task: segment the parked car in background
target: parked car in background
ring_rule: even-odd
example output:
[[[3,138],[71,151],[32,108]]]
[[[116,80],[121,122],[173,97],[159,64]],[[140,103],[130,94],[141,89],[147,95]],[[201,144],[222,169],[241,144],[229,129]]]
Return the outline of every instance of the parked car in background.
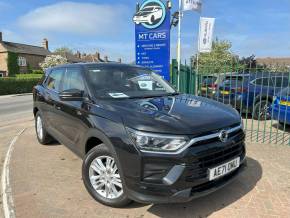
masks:
[[[288,87],[284,89],[273,98],[273,103],[271,108],[270,111],[272,114],[273,119],[278,121],[280,124],[285,125],[283,124],[290,125],[290,88]]]
[[[163,203],[186,202],[210,193],[226,185],[245,169],[247,161],[246,157],[245,136],[242,119],[236,110],[223,104],[206,98],[179,93],[166,81],[160,76],[148,69],[136,66],[112,63],[85,63],[58,66],[48,70],[43,79],[33,90],[35,126],[37,138],[40,144],[48,144],[53,138],[62,143],[83,159],[82,172],[82,179],[87,190],[94,199],[106,205],[117,207],[125,206],[133,200],[146,203]]]
[[[212,98],[215,93],[217,85],[216,82],[218,77],[214,75],[205,75],[207,76],[202,76],[201,79],[200,95],[204,97],[207,97]]]
[[[232,72],[227,72],[229,73],[224,73],[208,75],[202,75],[201,80],[201,85],[199,95],[209,98],[214,98],[219,85],[220,84],[223,82],[226,76],[229,76],[236,73]]]
[[[226,104],[230,104],[237,109],[243,112],[248,113],[252,113],[253,119],[267,119],[271,118],[271,113],[270,115],[269,109],[273,101],[273,96],[280,92],[283,88],[288,87],[289,82],[289,78],[288,74],[278,73],[259,72],[255,73],[247,74],[242,74],[236,73],[225,77],[224,81],[222,81],[218,88],[215,98],[220,102],[222,102]]]

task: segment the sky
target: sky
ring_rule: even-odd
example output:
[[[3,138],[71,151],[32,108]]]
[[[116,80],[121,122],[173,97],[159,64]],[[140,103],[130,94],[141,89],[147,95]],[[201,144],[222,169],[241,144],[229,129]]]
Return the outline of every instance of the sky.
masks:
[[[136,4],[136,0],[108,0],[104,1],[98,0],[81,1],[73,0],[69,1],[51,0],[0,0],[0,29],[3,33],[3,40],[36,45],[40,45],[43,38],[48,38],[50,50],[65,46],[75,51],[90,53],[100,52],[102,56],[107,55],[111,61],[121,58],[126,62],[134,62],[135,52],[134,24],[132,20]],[[202,13],[190,11],[185,12],[182,22],[182,59],[185,59],[196,53],[199,17],[216,17],[216,22],[214,36],[222,40],[229,40],[232,44],[231,52],[240,56],[249,56],[253,54],[259,57],[290,57],[290,0],[204,0]],[[171,58],[176,58],[177,28],[173,28],[171,36]],[[178,0],[172,0],[173,6],[172,13],[178,9]]]

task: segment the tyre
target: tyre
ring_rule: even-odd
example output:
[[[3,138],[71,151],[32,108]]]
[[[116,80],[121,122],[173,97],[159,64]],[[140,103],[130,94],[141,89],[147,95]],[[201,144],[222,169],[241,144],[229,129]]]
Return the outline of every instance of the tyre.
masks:
[[[155,17],[153,16],[155,15],[151,16],[150,20],[150,24],[153,24],[155,21]]]
[[[269,111],[271,104],[272,103],[267,100],[262,100],[258,102],[254,105],[253,116],[253,118],[257,120],[269,120],[271,117],[270,111]]]
[[[35,125],[36,135],[39,143],[45,145],[46,145],[53,141],[53,139],[47,132],[45,128],[45,124],[44,123],[43,118],[40,112],[38,111],[35,116]]]
[[[123,188],[121,176],[113,154],[105,144],[102,144],[95,147],[88,152],[83,161],[82,172],[83,181],[86,188],[89,193],[94,199],[103,204],[113,207],[123,207],[132,202],[126,195]]]

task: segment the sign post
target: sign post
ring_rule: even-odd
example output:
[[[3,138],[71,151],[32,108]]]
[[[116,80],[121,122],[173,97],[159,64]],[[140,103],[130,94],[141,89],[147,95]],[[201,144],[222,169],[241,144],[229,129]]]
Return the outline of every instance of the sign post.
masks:
[[[135,25],[135,38],[136,64],[149,68],[156,73],[160,75],[165,79],[169,81],[170,79],[170,16],[170,10],[166,7],[162,1],[158,0],[146,0],[139,8],[133,18]]]

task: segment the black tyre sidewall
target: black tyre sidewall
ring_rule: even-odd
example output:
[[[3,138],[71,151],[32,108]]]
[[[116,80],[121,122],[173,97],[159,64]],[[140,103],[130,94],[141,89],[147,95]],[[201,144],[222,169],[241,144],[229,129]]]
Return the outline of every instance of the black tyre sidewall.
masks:
[[[113,154],[105,144],[102,144],[97,146],[90,150],[83,160],[82,171],[82,176],[84,184],[87,190],[92,197],[99,202],[105,205],[107,205],[113,207],[123,207],[127,205],[132,201],[130,200],[129,200],[124,192],[123,193],[119,198],[115,199],[109,199],[105,198],[98,194],[92,186],[90,181],[89,174],[89,168],[92,161],[96,158],[100,156],[109,156],[115,159],[117,165],[117,161]],[[122,175],[119,171],[119,173],[121,177],[122,184],[123,184],[123,180]],[[120,169],[118,165],[118,169],[120,172]],[[124,191],[124,187],[123,186],[123,191]]]
[[[154,23],[155,19],[154,15],[152,15],[150,19],[152,25]]]
[[[39,143],[45,145],[49,144],[52,140],[52,138],[47,132],[45,127],[45,123],[43,119],[43,117],[40,111],[38,111],[35,116],[35,130],[37,138]],[[40,139],[37,132],[37,118],[40,117],[42,121],[42,125],[43,137],[44,138]]]

